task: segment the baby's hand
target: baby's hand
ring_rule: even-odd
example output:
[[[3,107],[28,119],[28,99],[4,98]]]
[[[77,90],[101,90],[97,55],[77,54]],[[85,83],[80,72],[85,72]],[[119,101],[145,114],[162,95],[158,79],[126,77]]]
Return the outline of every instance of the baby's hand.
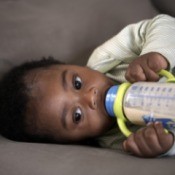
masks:
[[[174,138],[172,134],[170,133],[166,133],[161,123],[157,122],[153,123],[149,123],[147,127],[142,128],[135,133],[131,134],[123,143],[123,149],[127,152],[129,152],[133,154],[134,155],[141,157],[155,157],[167,152],[172,146],[174,141]]]
[[[140,56],[132,62],[129,65],[126,72],[125,76],[128,81],[132,83],[138,81],[158,81],[159,77],[160,76],[156,73],[162,69],[167,69],[168,67],[168,63],[166,59],[160,54],[155,52],[151,52],[144,55]]]

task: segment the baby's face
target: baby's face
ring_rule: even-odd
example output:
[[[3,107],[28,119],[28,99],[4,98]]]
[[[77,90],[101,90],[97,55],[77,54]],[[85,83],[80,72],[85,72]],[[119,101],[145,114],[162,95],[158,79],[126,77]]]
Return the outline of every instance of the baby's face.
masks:
[[[55,139],[53,140],[66,142],[73,141],[78,141],[83,139],[92,137],[97,136],[104,133],[112,125],[114,121],[107,115],[104,105],[105,91],[114,83],[104,75],[98,72],[85,67],[76,66],[70,65],[55,65],[45,69],[37,69],[29,73],[26,77],[27,83],[34,87],[31,93],[32,98],[29,103],[27,112],[28,118],[32,115],[36,121],[36,128],[40,134],[46,134]]]

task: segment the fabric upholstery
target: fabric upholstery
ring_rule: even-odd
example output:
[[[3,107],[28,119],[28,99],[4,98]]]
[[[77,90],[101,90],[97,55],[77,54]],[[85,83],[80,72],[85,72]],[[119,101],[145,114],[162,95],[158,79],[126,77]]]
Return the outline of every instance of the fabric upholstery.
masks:
[[[70,0],[0,0],[0,73],[1,75],[13,66],[32,59],[39,59],[42,57],[53,56],[67,63],[72,63],[84,65],[94,48],[117,33],[128,24],[140,21],[141,20],[151,18],[160,13],[153,5],[151,1],[147,0],[142,1],[138,0]],[[104,174],[112,175],[116,174],[121,175],[135,174],[150,175],[173,175],[175,172],[175,158],[142,159],[114,150],[77,145],[65,145],[38,143],[26,143],[16,142],[0,137],[0,175],[49,175],[69,175],[67,174],[76,175],[106,175]]]

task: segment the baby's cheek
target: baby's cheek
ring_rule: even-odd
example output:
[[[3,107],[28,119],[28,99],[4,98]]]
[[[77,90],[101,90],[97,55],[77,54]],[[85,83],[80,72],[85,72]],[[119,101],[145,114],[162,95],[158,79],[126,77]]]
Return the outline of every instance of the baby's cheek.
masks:
[[[85,126],[90,133],[94,134],[99,130],[101,126],[99,118],[96,113],[95,113],[91,111],[89,111],[87,115],[84,123],[86,126]]]

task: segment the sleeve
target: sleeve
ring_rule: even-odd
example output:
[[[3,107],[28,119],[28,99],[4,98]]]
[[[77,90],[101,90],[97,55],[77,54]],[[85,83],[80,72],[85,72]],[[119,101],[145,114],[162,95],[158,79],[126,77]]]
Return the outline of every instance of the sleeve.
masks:
[[[175,63],[175,58],[174,60],[175,52],[175,18],[167,15],[161,15],[155,16],[155,18],[148,20],[144,20],[138,23],[129,25],[127,26],[120,32],[115,36],[100,46],[96,48],[90,57],[88,61],[87,66],[93,69],[98,70],[103,73],[105,73],[117,65],[121,63],[129,63],[139,56],[145,54],[149,52],[157,52],[163,55],[168,61],[170,65],[170,68],[174,67]]]

